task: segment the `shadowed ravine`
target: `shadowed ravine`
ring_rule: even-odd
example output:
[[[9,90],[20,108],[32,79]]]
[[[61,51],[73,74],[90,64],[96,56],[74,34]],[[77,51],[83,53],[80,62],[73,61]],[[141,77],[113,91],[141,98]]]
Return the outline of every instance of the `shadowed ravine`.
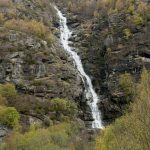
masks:
[[[94,120],[92,123],[92,128],[103,128],[102,122],[101,119],[101,115],[98,108],[97,104],[99,100],[98,96],[95,91],[92,84],[90,77],[85,73],[81,60],[77,53],[74,50],[73,52],[73,48],[69,46],[69,38],[70,38],[72,33],[69,29],[67,25],[67,21],[66,17],[64,17],[60,10],[55,6],[54,6],[56,10],[60,20],[60,40],[65,50],[70,54],[74,61],[74,63],[76,67],[80,74],[85,86],[85,93],[88,105],[90,106],[92,114],[92,116]]]

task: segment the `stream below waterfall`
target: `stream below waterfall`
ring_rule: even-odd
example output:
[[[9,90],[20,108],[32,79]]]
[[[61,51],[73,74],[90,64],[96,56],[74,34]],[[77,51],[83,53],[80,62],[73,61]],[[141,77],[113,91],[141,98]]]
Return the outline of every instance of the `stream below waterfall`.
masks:
[[[56,6],[54,6],[56,10],[60,20],[60,39],[62,46],[63,44],[64,50],[66,50],[73,59],[75,65],[80,74],[85,86],[85,96],[86,94],[87,103],[89,106],[91,110],[92,116],[94,120],[93,122],[92,120],[92,128],[96,128],[101,129],[103,128],[101,117],[100,111],[99,110],[97,104],[99,100],[99,98],[94,89],[90,78],[85,72],[79,55],[73,50],[74,48],[70,46],[69,45],[69,38],[71,37],[72,33],[69,29],[67,25],[67,19]]]

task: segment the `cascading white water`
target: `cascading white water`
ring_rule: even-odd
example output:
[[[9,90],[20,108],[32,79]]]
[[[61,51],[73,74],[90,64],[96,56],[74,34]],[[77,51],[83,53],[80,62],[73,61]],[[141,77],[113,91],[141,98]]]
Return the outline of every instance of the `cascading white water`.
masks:
[[[92,116],[94,120],[92,123],[92,128],[103,128],[102,122],[101,121],[101,117],[100,113],[98,109],[97,103],[99,100],[99,99],[96,93],[93,88],[90,77],[85,73],[82,63],[80,58],[74,50],[73,52],[73,48],[69,46],[69,38],[71,37],[72,33],[69,29],[67,25],[67,21],[66,17],[64,17],[60,10],[55,6],[55,8],[58,14],[60,21],[60,39],[63,46],[66,51],[70,54],[73,59],[78,71],[79,71],[80,74],[85,85],[85,91],[86,97],[88,101],[87,102],[91,109],[92,115]]]

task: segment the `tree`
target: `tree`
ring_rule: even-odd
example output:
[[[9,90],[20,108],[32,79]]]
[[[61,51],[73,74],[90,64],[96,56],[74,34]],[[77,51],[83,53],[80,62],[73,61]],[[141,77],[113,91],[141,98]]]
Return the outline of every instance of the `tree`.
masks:
[[[129,73],[125,73],[125,74],[120,75],[119,81],[119,85],[121,89],[125,94],[127,96],[129,96],[133,94],[134,89],[134,85],[132,77]]]
[[[12,107],[6,107],[0,106],[0,124],[5,125],[10,128],[14,128],[18,126],[19,122],[20,116],[16,109]]]
[[[0,86],[0,95],[2,95],[4,97],[10,99],[8,98],[13,98],[16,97],[17,93],[17,92],[14,85],[9,83],[2,85],[1,83]]]
[[[141,82],[137,84],[136,89],[136,91],[134,101],[131,105],[131,111],[127,113],[126,114],[126,115],[118,119],[111,125],[107,127],[97,139],[96,143],[95,150],[142,150],[149,150],[150,148],[150,125],[149,127],[150,121],[150,91],[150,72],[145,69],[144,69],[141,75]]]
[[[56,98],[51,100],[50,101],[50,108],[49,106],[50,110],[50,111],[54,111],[58,114],[62,114],[61,113],[68,116],[72,117],[76,115],[77,113],[77,105],[72,101],[64,99]]]

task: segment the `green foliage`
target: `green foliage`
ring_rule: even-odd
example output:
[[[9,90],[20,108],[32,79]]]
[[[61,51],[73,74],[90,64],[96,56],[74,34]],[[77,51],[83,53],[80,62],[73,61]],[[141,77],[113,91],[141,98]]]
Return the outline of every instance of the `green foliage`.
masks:
[[[31,33],[41,38],[45,38],[50,44],[53,40],[52,34],[49,31],[47,27],[43,25],[44,24],[35,20],[23,20],[19,19],[21,20],[11,19],[13,20],[9,20],[5,22],[4,26],[9,29],[22,31],[24,32]]]
[[[7,84],[2,85],[1,83],[0,86],[0,94],[1,96],[6,98],[9,99],[15,98],[17,96],[17,92],[14,85],[12,84],[7,83]]]
[[[72,101],[58,98],[54,99],[53,98],[50,102],[50,111],[57,111],[55,112],[60,113],[74,117],[72,116],[75,116],[77,113],[77,108],[76,104]]]
[[[62,124],[52,126],[46,129],[40,129],[31,128],[33,129],[29,131],[24,134],[18,133],[19,132],[14,132],[6,141],[6,149],[11,146],[12,147],[15,149],[34,150],[32,149],[39,150],[74,150],[75,148],[74,142],[76,134],[79,132],[78,128],[75,127],[77,127],[77,123],[76,125],[73,123],[60,123]]]
[[[35,86],[38,86],[45,85],[45,81],[41,80],[33,80],[31,84]]]
[[[99,14],[97,10],[95,10],[93,15],[95,16],[93,17],[98,17],[96,18],[100,17],[100,12]]]
[[[54,41],[54,36],[52,34],[48,34],[46,37],[46,42],[47,40],[48,44],[52,44]]]
[[[11,107],[6,107],[0,106],[0,124],[5,125],[10,128],[13,128],[18,126],[19,122],[19,118],[20,118],[19,114],[16,110],[15,108]]]
[[[138,14],[140,14],[143,18],[144,20],[148,19],[149,15],[150,6],[145,3],[146,2],[141,1],[141,3],[140,1],[137,9]]]
[[[140,26],[144,24],[144,22],[143,17],[138,14],[134,14],[133,17],[133,22],[136,26]]]
[[[127,96],[131,96],[133,94],[134,90],[134,84],[132,78],[132,77],[129,73],[125,73],[125,74],[120,75],[119,81],[119,85],[121,89],[125,94]]]
[[[130,5],[128,9],[128,11],[130,14],[134,14],[135,9],[134,5]]]
[[[7,105],[7,100],[10,99],[12,100],[13,99],[17,96],[17,93],[14,85],[8,83],[3,85],[1,83],[0,86],[0,124],[5,125],[10,128],[13,128],[18,126],[19,122],[19,114],[16,110],[16,109],[12,107],[8,107],[4,106]]]
[[[5,27],[6,27],[10,29],[24,31],[33,33],[38,36],[41,37],[45,35],[46,33],[46,29],[42,23],[38,22],[35,20],[28,21],[26,20],[19,20],[11,19],[13,20],[9,20],[5,23]]]
[[[119,15],[121,12],[121,14],[125,14],[125,19],[129,24],[133,23],[134,26],[140,26],[146,23],[150,16],[149,13],[150,8],[147,1],[140,1],[136,2],[133,0],[96,0],[98,1],[90,0],[82,0],[78,1],[71,0],[67,1],[63,2],[63,3],[67,2],[66,6],[70,12],[80,13],[80,15],[84,15],[93,17],[93,15],[96,17],[102,17],[104,14],[105,18],[107,15],[110,16],[113,14]]]
[[[128,112],[125,116],[118,119],[111,125],[107,127],[97,139],[96,143],[95,150],[149,150],[150,148],[150,125],[149,127],[150,121],[150,102],[149,104],[150,98],[150,72],[144,69],[141,76],[141,81],[138,85],[137,83],[135,98],[134,102],[131,106],[132,111]]]
[[[0,106],[5,106],[7,103],[7,101],[5,97],[2,97],[0,94]]]
[[[125,38],[128,40],[131,35],[132,35],[130,29],[127,28],[123,30],[124,34],[125,34]]]
[[[60,99],[58,98],[50,100],[40,101],[36,97],[27,95],[18,95],[16,98],[11,100],[11,105],[16,108],[19,112],[26,114],[30,114],[31,112],[38,116],[39,114],[43,116],[43,115],[50,114],[48,113],[52,112],[52,116],[51,114],[50,119],[55,120],[59,120],[59,121],[71,119],[75,119],[74,118],[77,114],[78,113],[78,109],[76,105],[73,101],[66,100],[64,99]],[[41,82],[38,82],[34,84],[40,86],[41,84]]]
[[[0,25],[4,23],[4,17],[3,13],[0,13]]]

